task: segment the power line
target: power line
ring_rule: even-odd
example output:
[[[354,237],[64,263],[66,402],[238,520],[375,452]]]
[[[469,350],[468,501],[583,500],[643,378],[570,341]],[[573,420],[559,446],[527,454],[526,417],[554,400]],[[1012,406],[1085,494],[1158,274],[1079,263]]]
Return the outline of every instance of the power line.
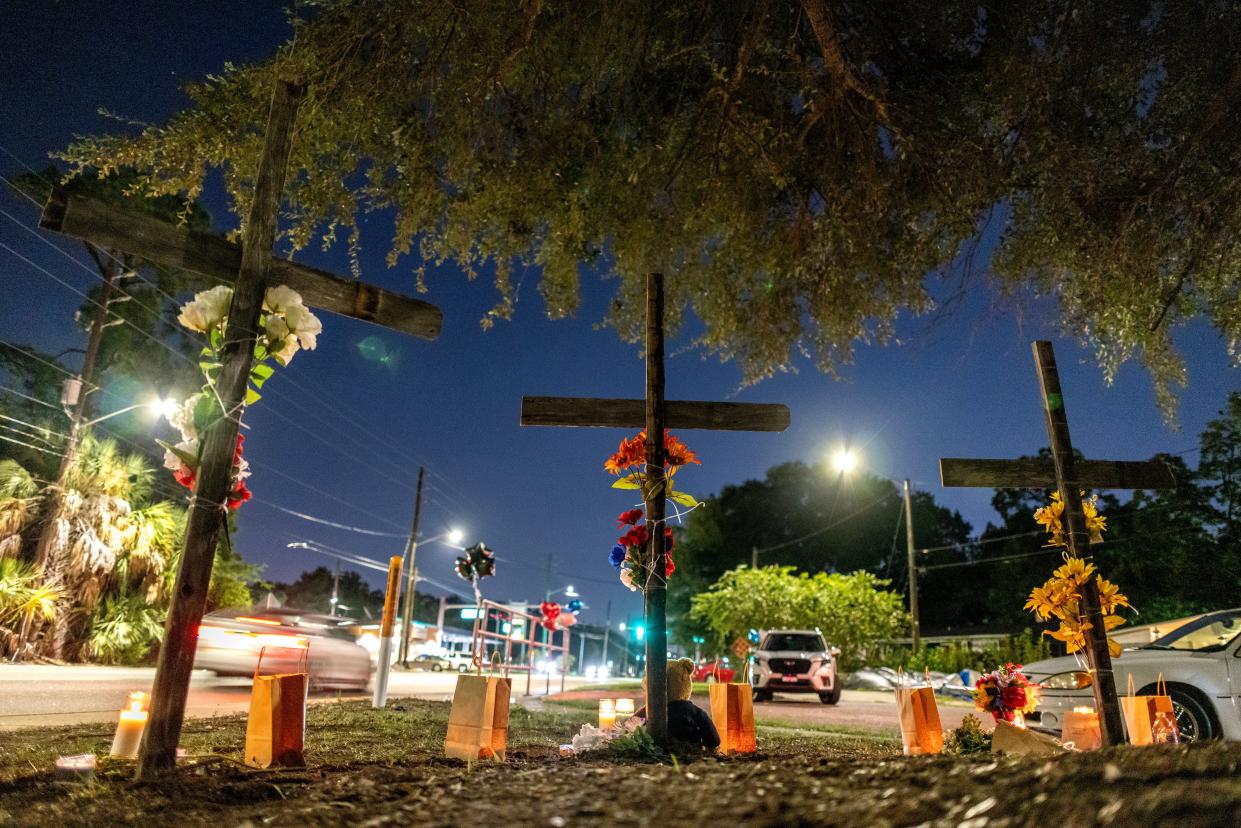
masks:
[[[839,519],[821,528],[808,533],[798,538],[757,550],[760,554],[773,551],[801,543],[811,538],[822,534],[858,516],[891,497],[897,496],[895,492],[888,492],[879,498]]]
[[[9,392],[32,402],[51,408],[55,410],[59,410],[58,406],[35,397],[31,396],[12,388],[5,386],[0,386],[0,390]]]
[[[293,516],[312,522],[334,528],[370,536],[404,539],[408,539],[408,533],[400,534],[389,532],[384,532],[338,523],[308,514],[289,509],[261,499],[253,498],[253,501]]]

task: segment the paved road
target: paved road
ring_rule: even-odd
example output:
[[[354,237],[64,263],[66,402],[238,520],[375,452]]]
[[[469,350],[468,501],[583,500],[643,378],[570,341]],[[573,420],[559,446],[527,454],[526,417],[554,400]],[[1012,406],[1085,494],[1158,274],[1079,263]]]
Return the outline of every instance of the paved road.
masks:
[[[114,720],[130,691],[151,689],[154,673],[152,668],[134,668],[0,664],[0,730],[32,726]],[[187,706],[187,716],[204,717],[244,712],[248,709],[251,681],[247,678],[222,678],[206,671],[194,671]],[[389,698],[451,699],[456,676],[450,673],[408,672],[393,671],[389,686]],[[341,699],[370,698],[366,693],[312,693],[311,703]],[[535,677],[530,692],[537,694],[547,693],[546,677]],[[525,693],[525,676],[514,676],[514,691]],[[583,679],[568,677],[565,686],[571,688],[582,685]],[[559,679],[552,679],[551,692],[559,691]]]
[[[900,727],[893,693],[887,692],[853,690],[844,690],[838,705],[825,705],[813,694],[779,694],[773,701],[754,704],[756,720],[759,724],[798,726],[836,726],[897,733]],[[945,729],[956,729],[966,714],[977,713],[969,703],[938,699],[938,706],[942,724]],[[602,696],[637,696],[640,692],[599,692],[583,687],[563,694],[562,698],[596,698]],[[990,730],[994,727],[990,716],[981,716],[984,730]],[[709,707],[706,696],[695,696],[694,701],[702,707]]]

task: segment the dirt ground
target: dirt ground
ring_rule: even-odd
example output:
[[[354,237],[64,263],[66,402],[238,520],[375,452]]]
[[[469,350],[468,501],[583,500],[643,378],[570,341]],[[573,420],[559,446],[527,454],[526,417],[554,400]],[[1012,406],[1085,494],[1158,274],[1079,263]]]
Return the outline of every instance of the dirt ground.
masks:
[[[448,705],[411,700],[374,712],[363,704],[319,705],[309,711],[306,769],[264,772],[238,765],[244,733],[242,717],[190,722],[183,740],[192,757],[173,779],[143,784],[132,782],[130,766],[105,763],[94,785],[66,785],[53,782],[50,769],[54,756],[91,750],[106,754],[112,728],[92,725],[0,734],[0,823],[20,825],[159,825],[462,826],[658,826],[674,824],[769,826],[1040,826],[1233,826],[1241,824],[1241,745],[1215,744],[1176,749],[1128,748],[1042,759],[979,756],[902,757],[896,741],[834,733],[759,727],[759,754],[732,759],[684,757],[662,764],[621,761],[603,755],[561,760],[555,747],[592,716],[587,712],[512,712],[508,762],[467,764],[440,756]]]

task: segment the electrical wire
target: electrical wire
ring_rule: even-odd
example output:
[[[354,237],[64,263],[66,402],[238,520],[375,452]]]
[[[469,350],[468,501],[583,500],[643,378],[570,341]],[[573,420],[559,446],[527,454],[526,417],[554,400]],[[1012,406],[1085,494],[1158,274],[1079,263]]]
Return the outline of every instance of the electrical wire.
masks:
[[[350,525],[342,524],[290,509],[281,506],[258,498],[253,498],[252,501],[304,520],[338,529],[360,534],[379,537],[396,538],[404,540],[408,539],[408,533],[404,534],[378,531]]]
[[[892,497],[897,496],[895,492],[889,492],[866,505],[825,526],[808,533],[798,538],[756,550],[759,554],[773,551],[795,545],[822,534],[845,523],[862,514],[875,506]]]

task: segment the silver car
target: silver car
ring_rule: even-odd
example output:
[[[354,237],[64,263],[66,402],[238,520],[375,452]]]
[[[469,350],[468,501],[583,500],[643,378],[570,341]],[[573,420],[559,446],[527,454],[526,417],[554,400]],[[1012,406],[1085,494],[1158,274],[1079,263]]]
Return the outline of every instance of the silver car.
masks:
[[[371,658],[366,649],[356,643],[348,627],[352,620],[287,608],[222,610],[205,616],[199,629],[195,668],[213,671],[220,675],[252,676],[262,653],[262,670],[264,674],[295,672],[305,659],[308,663],[311,690],[337,689],[366,690],[371,672]]]
[[[1241,608],[1207,614],[1146,645],[1127,650],[1112,662],[1118,691],[1125,693],[1131,675],[1137,695],[1154,693],[1160,674],[1166,683],[1183,742],[1216,739],[1241,740]],[[1031,727],[1059,734],[1065,712],[1077,706],[1094,707],[1093,688],[1084,657],[1066,656],[1025,665],[1024,674],[1044,687],[1038,712],[1026,718]]]
[[[768,630],[761,635],[759,647],[753,654],[753,667],[751,674],[753,702],[772,701],[774,693],[816,693],[823,704],[834,705],[840,700],[842,688],[836,665],[837,648],[828,646],[819,630]]]

